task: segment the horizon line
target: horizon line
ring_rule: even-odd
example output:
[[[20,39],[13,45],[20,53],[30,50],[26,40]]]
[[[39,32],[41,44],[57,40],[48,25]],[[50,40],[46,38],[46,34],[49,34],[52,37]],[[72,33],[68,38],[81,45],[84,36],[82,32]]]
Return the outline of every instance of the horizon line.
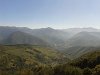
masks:
[[[35,29],[41,29],[46,28],[57,29],[61,29],[59,30],[64,29],[80,29],[78,28],[83,29],[89,29],[87,28],[96,29],[100,29],[100,28],[92,27],[72,27],[60,28],[56,28],[48,26],[49,27],[39,27],[35,28],[24,26],[10,26],[4,25],[6,26],[0,26],[1,27],[11,27],[22,28]]]

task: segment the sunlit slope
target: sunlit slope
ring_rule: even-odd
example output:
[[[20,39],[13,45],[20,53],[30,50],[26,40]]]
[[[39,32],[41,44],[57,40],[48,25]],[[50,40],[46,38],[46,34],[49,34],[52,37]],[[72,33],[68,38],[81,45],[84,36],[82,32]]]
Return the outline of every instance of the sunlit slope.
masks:
[[[4,46],[1,45],[0,48],[0,63],[3,62],[5,62],[6,65],[13,61],[16,62],[27,64],[35,64],[33,63],[37,64],[36,63],[48,64],[59,63],[63,63],[68,61],[70,60],[66,58],[66,56],[59,52],[50,48],[46,47],[39,46],[25,45],[18,45],[6,46],[8,45]],[[2,67],[2,64],[1,65]]]

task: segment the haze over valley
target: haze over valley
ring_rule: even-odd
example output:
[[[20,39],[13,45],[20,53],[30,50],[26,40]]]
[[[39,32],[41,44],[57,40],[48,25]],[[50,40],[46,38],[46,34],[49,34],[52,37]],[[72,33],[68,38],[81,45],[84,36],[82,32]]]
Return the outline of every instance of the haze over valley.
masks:
[[[0,40],[0,44],[9,45],[24,44],[34,45],[47,46],[58,50],[59,51],[64,51],[68,54],[74,54],[75,52],[76,56],[78,54],[80,55],[85,53],[91,51],[91,48],[95,49],[96,48],[100,47],[100,31],[99,29],[91,28],[77,28],[63,29],[59,30],[61,29],[54,29],[49,27],[47,28],[34,29],[30,29],[25,27],[11,27],[1,26],[0,29],[0,36],[1,34]]]
[[[66,69],[68,69],[72,68],[74,70],[69,70],[69,73],[72,75],[72,74],[74,71],[76,72],[74,68],[76,67],[78,69],[79,67],[78,73],[80,74],[76,74],[74,75],[79,75],[85,72],[86,71],[82,69],[88,69],[85,67],[93,68],[94,70],[96,65],[97,67],[97,64],[99,68],[100,58],[99,60],[100,54],[100,31],[99,29],[91,28],[79,28],[61,29],[55,29],[48,27],[49,28],[32,29],[25,27],[14,27],[4,26],[0,26],[0,67],[1,71],[0,73],[6,75],[7,73],[12,74],[12,73],[16,75],[18,70],[18,74],[24,75],[24,73],[26,74],[26,75],[30,73],[30,75],[35,74],[41,74],[44,72],[44,74],[53,75],[59,74],[60,75],[63,73],[67,73],[67,71],[60,73],[60,66],[64,68],[63,66],[65,66],[69,65],[69,68]],[[49,70],[53,70],[48,72],[53,72],[50,74],[46,73],[47,70],[42,71],[42,69],[40,69],[41,71],[40,73],[35,71],[35,69],[39,69],[39,67],[42,67],[44,69],[48,67],[48,71]],[[84,63],[85,59],[86,60],[90,61]],[[25,68],[27,72],[23,72],[24,70]],[[56,74],[56,68],[58,69]],[[90,71],[89,69],[90,73],[92,73],[91,69]],[[91,62],[89,58],[93,59],[91,60]],[[50,67],[50,66],[54,68],[52,69]],[[15,69],[16,70],[11,70],[11,69]],[[19,71],[19,70],[20,69],[23,71]],[[83,63],[83,64],[79,64],[79,63]],[[83,70],[83,72],[81,71],[79,70]],[[100,73],[98,72],[96,73],[98,73],[97,75]],[[87,66],[85,65],[84,64],[87,64]],[[45,67],[42,66],[45,65]],[[63,69],[61,70],[66,70],[64,69]],[[67,75],[65,74],[64,74],[62,75]],[[33,71],[32,69],[33,67]],[[90,64],[92,65],[89,65]],[[33,66],[30,66],[31,65]],[[30,70],[32,71],[29,71]]]
[[[100,75],[100,0],[0,0],[0,75]]]

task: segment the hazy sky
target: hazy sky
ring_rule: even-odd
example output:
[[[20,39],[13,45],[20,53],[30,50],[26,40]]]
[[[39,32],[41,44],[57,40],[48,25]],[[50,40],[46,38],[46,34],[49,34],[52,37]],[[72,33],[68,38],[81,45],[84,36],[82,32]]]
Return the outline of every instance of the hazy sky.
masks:
[[[33,28],[52,27],[55,28],[62,28],[79,27],[91,27],[100,28],[100,0],[0,0],[0,26],[21,26]]]

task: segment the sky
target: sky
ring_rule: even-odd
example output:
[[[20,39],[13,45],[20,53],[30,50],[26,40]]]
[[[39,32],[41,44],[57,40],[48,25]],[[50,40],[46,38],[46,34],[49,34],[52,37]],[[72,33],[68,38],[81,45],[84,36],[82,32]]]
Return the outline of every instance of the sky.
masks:
[[[89,27],[100,28],[100,0],[0,0],[0,26],[17,26],[33,28],[42,28],[49,27],[63,29],[67,28],[71,28],[76,27],[74,28],[83,27]]]

